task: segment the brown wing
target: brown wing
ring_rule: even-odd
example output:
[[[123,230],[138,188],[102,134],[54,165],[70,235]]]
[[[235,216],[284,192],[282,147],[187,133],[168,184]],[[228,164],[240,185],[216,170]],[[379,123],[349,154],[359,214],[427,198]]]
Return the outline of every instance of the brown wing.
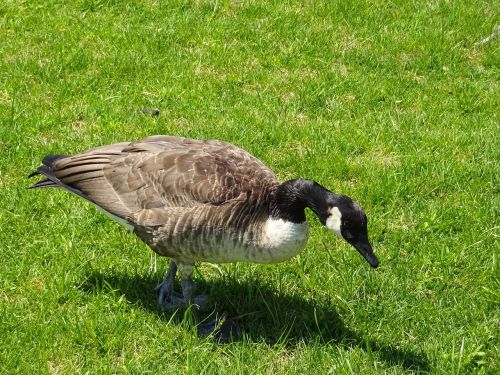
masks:
[[[121,143],[97,148],[81,154],[56,160],[48,167],[60,186],[79,190],[90,200],[107,211],[122,218],[130,218],[132,214],[144,209],[199,206],[204,204],[219,205],[234,199],[259,199],[262,195],[262,191],[277,184],[274,173],[246,151],[221,141],[200,141],[177,137],[161,136],[155,136],[131,143]],[[47,172],[38,170],[51,179]]]

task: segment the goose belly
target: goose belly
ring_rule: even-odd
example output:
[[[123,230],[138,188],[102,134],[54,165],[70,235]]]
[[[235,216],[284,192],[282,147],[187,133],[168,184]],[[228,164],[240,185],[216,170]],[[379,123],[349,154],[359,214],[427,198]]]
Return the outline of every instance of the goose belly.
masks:
[[[226,228],[194,229],[180,233],[174,233],[161,241],[161,245],[167,255],[186,262],[193,262],[202,261],[214,263],[226,263],[242,261],[257,263],[276,263],[289,259],[302,251],[307,242],[308,232],[307,223],[294,224],[280,220],[268,219],[265,223],[246,227],[244,231],[233,230]]]

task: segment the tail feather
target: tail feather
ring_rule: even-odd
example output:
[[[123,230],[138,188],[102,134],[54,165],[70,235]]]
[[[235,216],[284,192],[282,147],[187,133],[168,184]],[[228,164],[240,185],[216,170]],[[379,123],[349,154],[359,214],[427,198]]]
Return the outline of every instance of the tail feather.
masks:
[[[39,170],[37,170],[33,172],[28,175],[27,178],[31,178],[40,174],[41,173],[37,171]]]
[[[41,180],[32,185],[33,186],[28,187],[28,189],[40,188],[49,187],[55,187],[59,186],[52,181],[47,179],[43,179],[45,180]]]
[[[46,167],[51,168],[53,163],[57,160],[68,157],[68,155],[47,155],[42,159],[42,163],[43,165],[41,167],[37,168],[37,170],[28,175],[28,179],[41,174],[45,174],[45,172],[43,172],[39,169]],[[34,188],[34,185],[31,187],[30,188]],[[46,170],[44,171],[48,172],[50,171]]]
[[[35,172],[31,173],[28,177],[29,178],[33,177],[37,175],[42,175],[46,178],[37,182],[29,187],[29,189],[41,188],[54,187],[59,187],[68,190],[73,193],[93,203],[94,203],[92,199],[87,195],[80,190],[74,187],[64,183],[58,178],[53,174],[52,167],[53,163],[57,160],[68,157],[65,155],[49,155],[44,157],[42,161],[43,165],[38,168]]]
[[[49,155],[45,156],[42,160],[42,164],[43,164],[46,166],[51,167],[53,163],[57,160],[68,157],[68,155],[63,155],[55,154],[53,155]]]

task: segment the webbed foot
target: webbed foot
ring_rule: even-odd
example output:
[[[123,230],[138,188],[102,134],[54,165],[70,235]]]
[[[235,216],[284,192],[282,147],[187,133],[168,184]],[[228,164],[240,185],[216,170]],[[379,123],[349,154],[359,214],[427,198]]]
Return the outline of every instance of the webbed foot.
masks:
[[[174,291],[172,283],[167,282],[167,280],[165,280],[154,288],[158,295],[158,306],[161,310],[166,311],[171,311],[182,308],[185,308],[186,304],[185,303],[184,296],[180,293]]]
[[[173,310],[186,308],[187,306],[186,300],[183,294],[178,292],[174,291],[173,286],[173,279],[166,277],[164,281],[156,286],[155,290],[158,294],[158,305],[161,310],[166,311],[173,311]],[[198,310],[205,310],[208,302],[208,295],[197,295],[192,298],[192,302]]]
[[[173,286],[175,277],[177,270],[177,266],[175,262],[171,261],[169,268],[163,281],[155,287],[155,290],[158,294],[158,305],[160,309],[166,311],[170,311],[181,308],[185,307],[184,296],[180,293],[174,292]]]

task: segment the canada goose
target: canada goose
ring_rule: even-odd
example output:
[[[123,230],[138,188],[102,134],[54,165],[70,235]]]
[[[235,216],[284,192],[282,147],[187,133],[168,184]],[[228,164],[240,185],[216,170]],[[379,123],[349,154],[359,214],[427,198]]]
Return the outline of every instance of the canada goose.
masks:
[[[195,262],[202,261],[217,263],[244,261],[259,263],[274,263],[284,261],[298,254],[306,246],[308,231],[304,210],[307,206],[316,214],[323,225],[356,248],[373,268],[379,264],[368,239],[367,218],[361,206],[346,196],[331,192],[312,180],[294,179],[280,184],[272,171],[247,152],[229,143],[213,140],[204,141],[170,136],[152,136],[139,141],[119,143],[96,148],[74,156],[50,155],[44,158],[40,167],[30,177],[40,174],[46,178],[37,182],[30,188],[57,187],[65,189],[91,202],[111,217],[135,233],[156,253],[172,259],[164,281],[157,287],[159,304],[167,308],[203,302],[194,297],[195,285],[190,279]],[[173,291],[173,283],[177,270],[181,277],[182,295]]]

